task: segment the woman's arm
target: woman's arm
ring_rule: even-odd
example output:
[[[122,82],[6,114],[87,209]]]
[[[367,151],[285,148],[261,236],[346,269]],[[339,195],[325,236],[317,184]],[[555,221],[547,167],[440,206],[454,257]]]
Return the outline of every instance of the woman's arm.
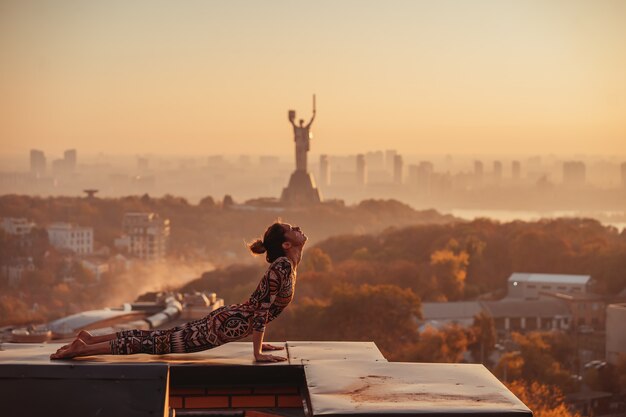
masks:
[[[287,360],[287,358],[285,357],[262,353],[263,345],[264,331],[253,331],[253,351],[256,362],[278,362]]]

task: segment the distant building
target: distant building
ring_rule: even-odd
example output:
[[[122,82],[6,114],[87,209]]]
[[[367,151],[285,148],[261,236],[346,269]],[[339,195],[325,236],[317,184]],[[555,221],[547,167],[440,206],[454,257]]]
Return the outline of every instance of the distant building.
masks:
[[[584,163],[580,161],[567,161],[563,163],[563,184],[569,186],[579,186],[585,184],[586,178],[586,167]]]
[[[68,249],[80,255],[92,254],[93,250],[93,229],[89,227],[82,227],[66,223],[54,223],[47,227],[47,230],[50,244],[59,249]]]
[[[43,177],[46,173],[46,159],[45,155],[43,151],[39,150],[32,149],[30,152],[30,171],[32,176],[38,178]]]
[[[623,330],[626,322],[626,303],[620,304],[609,304],[606,310],[606,361],[616,366],[621,355],[626,355],[626,332]]]
[[[482,304],[487,312],[494,320],[496,330],[501,334],[505,334],[513,331],[556,330],[568,330],[571,322],[571,314],[566,304],[558,300],[510,300],[490,301],[483,301]]]
[[[361,186],[366,184],[367,180],[366,162],[365,155],[359,153],[356,157],[356,183]]]
[[[67,174],[67,171],[68,173],[66,161],[63,159],[53,159],[51,165],[51,169],[52,175],[58,176]]]
[[[166,253],[170,232],[170,224],[168,219],[161,219],[156,213],[125,213],[123,220],[123,229],[125,234],[129,239],[129,253],[141,259],[148,260],[156,260],[164,258]]]
[[[19,258],[10,260],[9,262],[0,266],[0,274],[6,281],[10,287],[16,287],[22,279],[24,273],[29,271],[33,271],[36,269],[31,256],[26,258]]]
[[[493,177],[495,182],[499,182],[502,180],[503,166],[501,161],[494,161],[493,166]]]
[[[519,273],[513,273],[508,279],[508,289],[507,298],[521,299],[525,300],[538,299],[541,291],[559,292],[565,294],[585,294],[587,291],[587,286],[591,279],[589,275],[573,275],[551,274]]]
[[[403,159],[401,155],[396,154],[394,157],[393,172],[394,183],[397,184],[402,184],[403,182]]]
[[[605,327],[605,315],[606,303],[605,298],[597,294],[583,293],[567,293],[540,291],[540,298],[545,299],[555,299],[563,301],[569,308],[572,318],[572,328],[580,328],[585,327],[597,330],[603,330]]]
[[[320,155],[319,168],[319,173],[320,181],[322,186],[329,186],[331,181],[331,175],[330,168],[329,159],[328,155],[324,154]]]
[[[74,148],[69,150],[64,151],[64,160],[66,161],[66,165],[69,172],[73,172],[76,170],[77,160],[77,152]]]
[[[457,302],[422,302],[422,323],[420,330],[428,326],[435,328],[441,328],[450,324],[457,324],[464,327],[469,327],[473,325],[474,321],[474,317],[484,310],[480,301],[461,301]]]
[[[410,184],[414,186],[420,194],[426,195],[430,195],[432,190],[432,183],[433,179],[434,167],[432,163],[428,161],[422,161],[417,165],[409,165],[409,176],[408,180]]]
[[[395,150],[386,150],[385,153],[385,166],[387,171],[390,172],[394,172],[395,166],[395,158],[397,155],[397,151]]]
[[[475,161],[474,162],[474,182],[477,186],[478,185],[482,184],[484,173],[484,166],[482,161],[477,160]]]
[[[381,151],[377,151],[373,152],[367,152],[365,155],[365,160],[369,170],[379,171],[383,171],[385,168],[385,154]]]
[[[8,218],[3,218],[0,224],[0,228],[4,230],[8,234],[18,236],[23,236],[29,234],[34,226],[34,223],[30,222],[24,218],[10,218],[6,217]]]
[[[512,164],[512,177],[513,181],[519,181],[521,178],[521,166],[520,161],[513,161]]]
[[[218,169],[226,167],[228,163],[224,157],[223,155],[212,155],[207,158],[208,167],[214,169]]]

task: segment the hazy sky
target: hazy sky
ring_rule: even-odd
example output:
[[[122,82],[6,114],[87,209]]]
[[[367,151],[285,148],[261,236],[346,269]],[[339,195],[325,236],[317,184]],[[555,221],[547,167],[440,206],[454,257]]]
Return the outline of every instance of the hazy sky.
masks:
[[[404,153],[582,153],[626,155],[626,1],[524,0],[339,1],[130,1],[0,0],[0,141],[2,153],[21,153],[36,147],[53,154],[72,147],[80,152],[203,154],[230,153],[286,154],[293,151],[293,137],[286,111],[296,109],[298,117],[311,117],[311,93],[317,93],[318,116],[313,126],[315,153],[353,153],[394,147]]]

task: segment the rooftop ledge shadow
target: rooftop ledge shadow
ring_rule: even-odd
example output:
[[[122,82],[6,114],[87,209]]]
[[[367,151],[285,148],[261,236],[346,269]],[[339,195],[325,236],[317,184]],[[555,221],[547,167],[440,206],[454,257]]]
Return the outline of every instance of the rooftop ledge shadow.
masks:
[[[97,356],[61,361],[51,361],[48,356],[59,348],[60,344],[0,344],[0,400],[7,415],[116,416],[170,416],[169,388],[200,387],[218,388],[244,386],[260,387],[287,385],[299,387],[304,403],[304,414],[308,416],[369,416],[374,415],[465,416],[532,416],[532,412],[520,401],[482,365],[468,364],[444,364],[388,362],[372,342],[332,342],[291,341],[283,343],[288,362],[261,364],[253,362],[251,343],[239,342],[227,344],[211,350],[191,354],[111,356]]]

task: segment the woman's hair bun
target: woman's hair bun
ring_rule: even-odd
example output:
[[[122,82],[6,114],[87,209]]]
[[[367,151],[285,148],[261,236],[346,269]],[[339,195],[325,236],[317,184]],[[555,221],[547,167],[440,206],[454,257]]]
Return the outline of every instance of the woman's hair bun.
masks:
[[[254,253],[257,254],[261,254],[265,253],[267,249],[264,247],[262,239],[258,239],[249,245],[249,249]]]

